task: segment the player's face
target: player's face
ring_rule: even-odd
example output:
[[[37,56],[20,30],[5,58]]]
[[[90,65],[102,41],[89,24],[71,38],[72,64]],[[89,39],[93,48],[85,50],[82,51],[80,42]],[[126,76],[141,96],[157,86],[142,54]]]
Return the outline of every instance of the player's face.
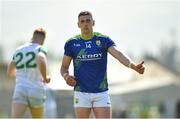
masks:
[[[85,34],[92,33],[94,24],[94,21],[90,15],[86,15],[84,16],[80,16],[78,20],[78,26],[81,30],[82,34]]]

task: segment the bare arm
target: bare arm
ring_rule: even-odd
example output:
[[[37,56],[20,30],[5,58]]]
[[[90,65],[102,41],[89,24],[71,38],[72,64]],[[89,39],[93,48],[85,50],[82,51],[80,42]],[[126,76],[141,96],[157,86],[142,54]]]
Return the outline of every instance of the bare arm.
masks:
[[[141,74],[143,74],[145,69],[144,64],[143,66],[144,62],[143,60],[141,63],[137,64],[134,63],[125,55],[114,47],[110,47],[109,49],[108,47],[108,52],[120,62],[127,67],[128,67],[136,71]]]
[[[16,76],[16,66],[15,62],[11,61],[9,65],[8,64],[7,73],[8,77],[13,78],[17,77]]]
[[[64,55],[63,58],[63,59],[60,71],[61,75],[64,79],[68,85],[73,86],[75,86],[76,82],[75,77],[70,75],[69,74],[69,68],[72,58],[69,56]]]
[[[65,74],[69,74],[69,70],[68,72],[69,68],[72,58],[68,56],[65,56],[64,54],[63,59],[61,67],[60,72],[63,78],[64,73]]]
[[[47,76],[46,71],[46,63],[47,63],[45,54],[41,52],[40,52],[37,57],[37,60],[38,68],[42,76],[44,84],[45,83],[49,83],[50,82],[50,78],[51,77]]]
[[[129,67],[129,63],[131,63],[130,59],[121,52],[114,47],[110,47],[109,49],[108,47],[108,52],[115,58],[124,65],[128,67]]]

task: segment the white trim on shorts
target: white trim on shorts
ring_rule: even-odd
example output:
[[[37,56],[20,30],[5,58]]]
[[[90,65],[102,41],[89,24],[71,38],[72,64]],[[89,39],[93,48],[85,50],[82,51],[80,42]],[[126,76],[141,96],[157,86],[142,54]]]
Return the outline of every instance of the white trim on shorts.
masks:
[[[87,108],[98,107],[111,107],[111,103],[109,93],[108,95],[108,91],[106,91],[98,93],[90,93],[82,92],[74,91],[74,108],[83,107]]]

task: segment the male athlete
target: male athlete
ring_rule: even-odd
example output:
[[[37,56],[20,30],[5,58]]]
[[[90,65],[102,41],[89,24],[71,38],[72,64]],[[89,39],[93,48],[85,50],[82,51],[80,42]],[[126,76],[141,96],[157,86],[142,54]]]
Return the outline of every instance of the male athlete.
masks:
[[[95,25],[95,21],[93,19],[92,14],[88,11],[81,11],[78,16],[78,26],[81,30],[81,34],[74,37],[68,40],[65,45],[65,50],[62,63],[61,70],[61,74],[68,85],[74,86],[74,103],[75,113],[77,118],[88,118],[92,109],[96,118],[111,118],[111,105],[110,98],[108,93],[107,72],[107,54],[110,53],[114,57],[121,63],[126,66],[136,71],[141,74],[143,74],[145,69],[143,65],[144,61],[138,64],[135,64],[128,58],[122,53],[115,48],[115,44],[109,37],[93,31],[93,26]],[[73,60],[74,72],[74,76],[69,74],[69,67],[72,60]]]
[[[16,84],[13,97],[12,108],[11,117],[14,118],[22,118],[27,108],[28,106],[30,110],[33,118],[42,118],[43,116],[43,105],[45,98],[45,90],[44,83],[49,83],[51,78],[46,75],[46,51],[43,49],[42,44],[43,46],[45,40],[46,34],[45,30],[41,28],[35,30],[33,34],[32,41],[23,45],[18,47],[15,52],[13,56],[13,58],[8,67],[7,72],[8,76],[11,77],[16,77]]]

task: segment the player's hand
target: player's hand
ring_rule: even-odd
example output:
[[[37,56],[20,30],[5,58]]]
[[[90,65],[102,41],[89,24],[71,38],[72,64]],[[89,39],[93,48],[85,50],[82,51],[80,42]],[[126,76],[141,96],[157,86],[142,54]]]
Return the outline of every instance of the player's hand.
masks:
[[[76,81],[74,76],[68,75],[66,76],[64,77],[66,78],[64,78],[67,84],[70,86],[74,87],[76,85]]]
[[[132,68],[140,74],[143,74],[145,69],[144,62],[143,60],[142,62],[138,64],[133,66]]]
[[[52,80],[51,79],[49,75],[47,75],[45,80],[43,80],[44,83],[48,83]]]

